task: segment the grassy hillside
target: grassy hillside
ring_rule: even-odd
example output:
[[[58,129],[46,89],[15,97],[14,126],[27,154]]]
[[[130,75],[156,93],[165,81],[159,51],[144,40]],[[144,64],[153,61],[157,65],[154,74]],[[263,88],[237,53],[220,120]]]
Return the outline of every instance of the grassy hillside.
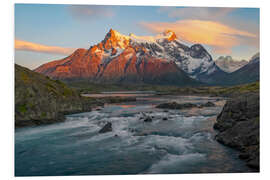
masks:
[[[80,112],[90,111],[92,106],[102,105],[105,103],[119,103],[125,101],[133,101],[137,98],[119,97],[93,98],[81,97],[77,90],[69,87],[64,83],[58,80],[54,80],[41,74],[32,71],[19,65],[15,64],[15,125],[16,127],[32,125],[37,125],[51,123],[61,121],[65,119],[64,115],[73,113]]]
[[[67,86],[63,83],[59,81],[51,79],[38,73],[36,73],[26,68],[22,67],[18,65],[15,65],[15,122],[16,126],[31,124],[41,124],[46,122],[57,121],[63,120],[63,112],[69,112],[74,111],[74,112],[82,110],[82,105],[79,94]]]

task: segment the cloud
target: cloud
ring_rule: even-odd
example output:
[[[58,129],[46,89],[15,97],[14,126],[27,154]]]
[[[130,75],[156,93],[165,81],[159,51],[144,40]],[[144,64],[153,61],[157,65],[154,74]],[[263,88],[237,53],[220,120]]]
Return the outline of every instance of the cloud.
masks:
[[[161,7],[157,12],[169,14],[168,15],[169,17],[183,19],[188,19],[207,20],[215,20],[223,18],[228,14],[236,9],[234,8],[229,8],[209,7],[185,7],[181,8],[177,7]]]
[[[109,6],[95,5],[72,5],[67,7],[72,17],[76,18],[80,20],[93,20],[102,18],[107,17],[111,17],[115,15],[111,8]]]
[[[181,20],[174,22],[154,22],[150,23],[142,22],[139,24],[153,33],[159,33],[167,29],[173,30],[176,34],[180,40],[186,41],[192,43],[198,43],[208,45],[213,48],[216,53],[231,53],[231,48],[235,46],[239,45],[243,43],[250,43],[250,45],[254,45],[255,42],[257,42],[258,37],[256,34],[246,31],[237,29],[221,23],[220,22],[199,20]]]
[[[39,44],[26,41],[19,40],[15,39],[15,48],[16,50],[27,51],[37,52],[53,54],[69,55],[70,54],[76,50],[73,48],[66,48],[55,46],[48,46]]]

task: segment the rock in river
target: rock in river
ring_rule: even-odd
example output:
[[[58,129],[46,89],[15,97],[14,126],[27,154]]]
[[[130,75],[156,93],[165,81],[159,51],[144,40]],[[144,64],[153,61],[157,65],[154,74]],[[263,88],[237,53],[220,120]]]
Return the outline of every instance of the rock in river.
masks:
[[[112,130],[112,123],[108,122],[99,132],[100,133],[104,133],[113,131]]]
[[[152,122],[152,118],[149,116],[147,116],[144,120],[144,122]]]

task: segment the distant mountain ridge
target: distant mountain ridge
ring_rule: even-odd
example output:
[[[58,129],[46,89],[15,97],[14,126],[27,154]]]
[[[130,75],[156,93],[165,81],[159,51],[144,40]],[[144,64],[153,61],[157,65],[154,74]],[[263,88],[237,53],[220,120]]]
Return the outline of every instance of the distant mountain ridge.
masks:
[[[244,60],[238,61],[239,60],[235,60],[230,56],[220,56],[219,58],[215,60],[216,65],[224,71],[230,73],[235,71],[239,69],[249,63],[247,62],[249,61]]]
[[[92,46],[88,49],[78,49],[71,55],[63,59],[47,63],[40,66],[35,71],[46,75],[56,79],[87,79],[94,82],[125,83],[139,83],[162,84],[187,85],[192,85],[199,84],[199,81],[207,83],[215,83],[215,77],[226,74],[216,65],[211,56],[202,45],[196,44],[189,47],[181,43],[173,31],[168,30],[155,36],[137,36],[131,33],[129,36],[123,35],[116,31],[111,29],[102,41],[96,45]]]
[[[250,83],[252,82],[259,81],[260,77],[260,54],[258,53],[256,53],[250,60],[248,64],[247,64],[241,68],[231,73],[224,77],[223,78],[223,84],[226,85],[233,85]]]

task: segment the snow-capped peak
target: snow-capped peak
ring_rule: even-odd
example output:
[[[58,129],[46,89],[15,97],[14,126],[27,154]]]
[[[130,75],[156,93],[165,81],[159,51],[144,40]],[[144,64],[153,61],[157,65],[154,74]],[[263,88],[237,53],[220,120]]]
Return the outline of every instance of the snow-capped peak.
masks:
[[[132,33],[131,33],[127,36],[128,35],[124,35],[115,30],[111,29],[110,30],[105,37],[104,41],[111,40],[109,41],[114,42],[121,48],[125,48],[127,43],[126,42],[131,40],[132,41],[136,43],[156,43],[164,40],[168,40],[169,42],[177,39],[176,35],[173,31],[169,30],[165,30],[165,31],[155,36],[138,36]]]
[[[133,41],[138,42],[142,42],[155,43],[160,40],[165,40],[165,39],[169,41],[173,41],[173,40],[177,39],[177,38],[174,32],[170,30],[167,30],[163,32],[159,34],[158,34],[155,36],[136,36],[135,34],[131,33],[130,32],[129,36]]]
[[[113,48],[111,47],[125,49],[129,44],[130,37],[122,34],[115,30],[111,29],[110,30],[106,35],[104,40],[103,41],[106,47],[107,45],[108,49]]]
[[[175,62],[175,64],[189,75],[190,77],[198,79],[203,75],[209,75],[219,70],[212,59],[211,55],[209,54],[203,46],[199,44],[195,44],[190,47],[185,45],[179,40],[174,32],[170,30],[166,30],[163,32],[154,36],[138,36],[132,33],[127,36],[120,33],[115,30],[111,30],[107,34],[104,40],[104,47],[109,51],[105,53],[109,53],[111,48],[119,50],[116,51],[121,52],[118,48],[123,50],[129,46],[139,48],[137,47],[141,47],[144,51],[136,50],[136,56],[139,57],[143,56],[146,54],[156,58]]]

